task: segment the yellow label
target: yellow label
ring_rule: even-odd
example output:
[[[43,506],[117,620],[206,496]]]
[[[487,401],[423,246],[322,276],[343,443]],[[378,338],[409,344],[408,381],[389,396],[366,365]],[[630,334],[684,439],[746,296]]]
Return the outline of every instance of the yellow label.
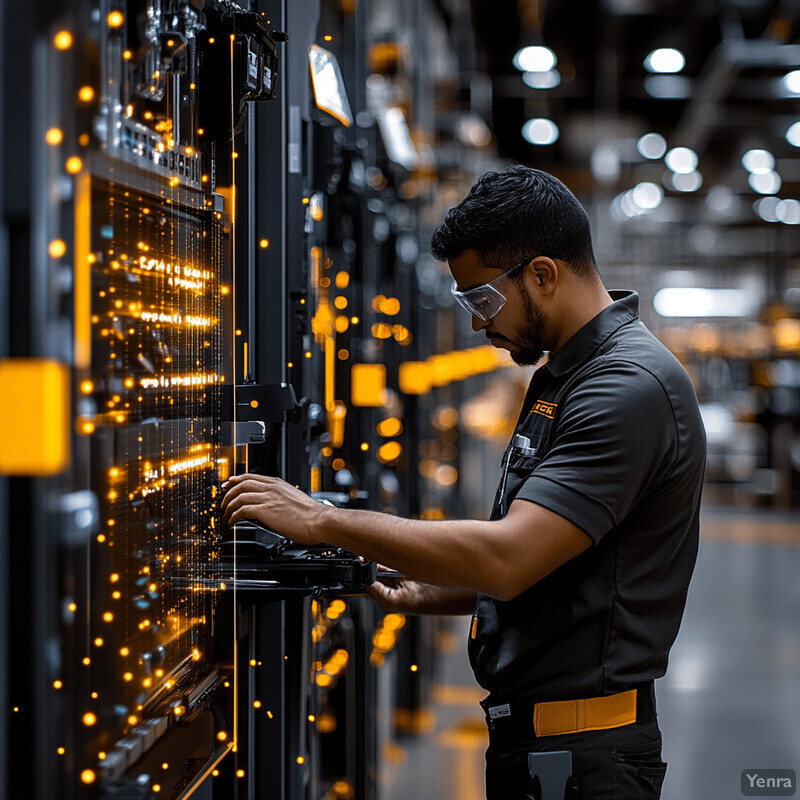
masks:
[[[551,420],[555,418],[555,411],[559,404],[542,401],[537,401],[531,409],[531,413],[539,414]]]
[[[470,638],[475,640],[477,632],[478,619],[477,615],[472,617],[472,621]]]

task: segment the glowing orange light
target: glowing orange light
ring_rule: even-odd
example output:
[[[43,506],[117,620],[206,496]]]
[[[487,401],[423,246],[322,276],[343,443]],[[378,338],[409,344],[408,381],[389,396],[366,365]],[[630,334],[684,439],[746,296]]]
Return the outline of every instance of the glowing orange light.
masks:
[[[415,672],[419,671],[418,670],[418,666],[416,665],[411,665],[410,670],[410,671]]]
[[[237,770],[236,774],[238,778],[243,778],[245,775],[245,770],[241,769]]]
[[[183,705],[179,705],[174,707],[173,712],[176,717],[180,717],[184,715],[186,711],[186,709]]]
[[[225,741],[227,738],[227,733],[224,731],[219,731],[217,734],[217,739],[220,741]]]
[[[94,97],[94,91],[92,87],[87,85],[80,88],[78,94],[79,99],[83,102],[90,102]]]
[[[123,14],[119,11],[113,11],[108,14],[107,21],[109,27],[114,28],[118,28],[122,26],[124,22],[124,18]]]
[[[169,764],[166,762],[165,762],[161,764],[162,769],[166,770],[169,768]]]
[[[65,753],[65,749],[64,747],[60,747],[56,750],[59,755],[63,755]]]
[[[87,769],[81,772],[81,781],[86,784],[90,784],[94,782],[96,777],[94,771],[89,769]]]
[[[125,60],[129,60],[131,59],[133,54],[130,50],[125,50],[123,53],[123,59]]]
[[[91,664],[91,660],[89,656],[85,657],[82,660],[83,665],[87,666]]]
[[[369,450],[369,444],[365,442],[361,444],[361,450],[366,452],[367,451]]]
[[[65,164],[65,167],[68,173],[72,174],[76,174],[81,171],[83,165],[81,160],[78,156],[73,156],[68,159]]]
[[[50,242],[48,249],[49,254],[52,258],[57,259],[63,257],[66,252],[66,244],[63,240],[57,239]]]
[[[129,725],[136,725],[138,721],[138,717],[136,715],[132,715],[128,717],[127,721]]]
[[[98,637],[94,639],[94,644],[96,647],[100,647],[104,645],[104,640],[100,637]]]
[[[359,323],[360,319],[356,316],[352,316],[350,320],[351,324],[355,325]]]
[[[330,35],[326,35],[325,34],[324,39],[327,42],[332,41],[332,38],[334,38]]]
[[[88,712],[83,715],[82,720],[84,725],[88,726],[92,726],[96,724],[97,720],[96,716],[93,712]]]
[[[210,37],[208,40],[209,45],[210,44],[214,44],[215,43],[215,39],[214,37]]]
[[[106,538],[105,534],[101,534],[103,533],[97,535],[96,540],[101,544],[105,542]]]
[[[261,701],[257,700],[253,701],[253,707],[257,709],[261,707],[262,705]]]
[[[114,583],[119,581],[120,577],[118,573],[112,573],[110,576],[110,582]],[[114,468],[110,471],[113,473],[116,468]],[[118,471],[117,469],[117,473],[118,475]]]
[[[73,40],[72,34],[69,31],[64,30],[57,32],[54,38],[54,44],[57,49],[62,50],[68,49],[72,46]]]
[[[268,239],[264,238],[260,240],[260,247],[264,249],[268,248],[270,243]]]
[[[68,610],[73,613],[77,610],[77,605],[73,602],[68,605]]]
[[[51,128],[46,132],[45,137],[47,143],[54,146],[60,144],[63,140],[63,132],[59,128]]]
[[[103,615],[103,619],[105,622],[109,622],[113,621],[113,613],[111,612],[105,612]]]
[[[55,680],[53,683],[53,688],[57,690],[60,690],[63,686],[63,684],[61,680]]]
[[[316,718],[314,714],[309,714],[308,717],[308,721],[310,722],[314,722]]]
[[[305,760],[306,759],[302,756],[298,756],[296,760],[296,762],[300,765],[304,764]]]
[[[155,794],[156,793],[160,792],[161,788],[161,786],[157,784],[155,784],[152,786],[152,790]]]
[[[98,760],[103,761],[107,756],[107,755],[104,751],[100,751],[98,754]]]
[[[215,769],[211,773],[213,777],[218,777],[219,775],[219,770]]]
[[[133,680],[133,675],[131,672],[128,672],[124,673],[123,678],[126,682],[129,682]]]
[[[112,594],[112,598],[115,599],[120,599],[121,595],[122,594],[118,591],[114,591]]]

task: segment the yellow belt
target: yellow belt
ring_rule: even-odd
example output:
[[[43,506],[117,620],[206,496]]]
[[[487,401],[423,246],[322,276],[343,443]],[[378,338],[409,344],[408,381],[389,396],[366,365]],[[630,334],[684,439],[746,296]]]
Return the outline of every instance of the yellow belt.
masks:
[[[607,696],[584,699],[536,703],[534,707],[533,716],[534,730],[537,736],[546,736],[616,728],[636,722],[637,712],[637,689]]]

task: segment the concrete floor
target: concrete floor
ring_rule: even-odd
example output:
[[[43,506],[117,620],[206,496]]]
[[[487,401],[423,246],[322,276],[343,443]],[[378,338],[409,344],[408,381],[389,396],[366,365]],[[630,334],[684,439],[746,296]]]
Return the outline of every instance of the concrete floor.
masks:
[[[706,509],[703,514],[700,552],[681,631],[672,651],[669,672],[657,684],[658,712],[664,739],[664,758],[669,764],[661,800],[730,800],[741,797],[741,772],[746,769],[793,769],[800,774],[800,515]],[[483,800],[483,752],[487,741],[478,701],[484,694],[474,683],[466,659],[467,619],[453,620],[451,634],[443,637],[429,717],[429,731],[418,736],[399,738],[392,747],[392,767],[382,772],[380,800]]]

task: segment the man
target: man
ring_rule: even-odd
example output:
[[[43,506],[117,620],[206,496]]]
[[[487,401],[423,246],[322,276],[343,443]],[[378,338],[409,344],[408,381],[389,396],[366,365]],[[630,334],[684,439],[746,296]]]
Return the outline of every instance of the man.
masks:
[[[705,438],[692,385],[681,366],[638,320],[638,297],[630,291],[609,296],[597,272],[586,213],[564,184],[544,172],[520,166],[484,175],[433,235],[433,255],[449,262],[456,301],[472,314],[472,325],[521,364],[535,364],[546,351],[550,359],[534,373],[513,439],[503,458],[501,478],[490,520],[422,521],[323,506],[279,479],[252,475],[233,477],[222,506],[229,522],[253,518],[299,542],[337,545],[399,570],[410,579],[372,586],[371,593],[384,608],[409,613],[474,613],[469,640],[470,659],[478,681],[491,694],[483,703],[491,736],[487,759],[488,800],[534,798],[552,780],[563,798],[566,776],[573,776],[567,796],[595,800],[646,800],[659,797],[664,773],[652,682],[665,673],[668,652],[678,631],[697,548],[699,504],[705,457]],[[541,753],[566,753],[547,763]]]

